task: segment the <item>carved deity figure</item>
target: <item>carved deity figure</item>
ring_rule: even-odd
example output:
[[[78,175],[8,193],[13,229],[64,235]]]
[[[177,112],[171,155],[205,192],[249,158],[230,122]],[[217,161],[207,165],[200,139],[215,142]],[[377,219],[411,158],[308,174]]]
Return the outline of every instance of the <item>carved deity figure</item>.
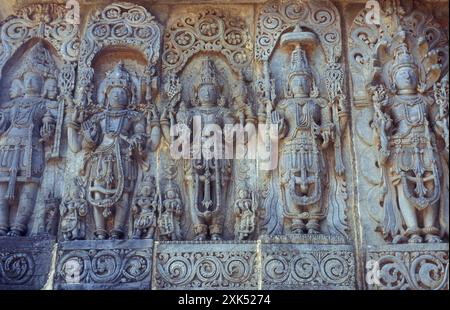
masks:
[[[327,180],[327,172],[323,153],[333,140],[333,124],[331,118],[331,111],[325,100],[318,97],[318,93],[305,50],[301,46],[301,40],[297,39],[294,50],[291,56],[291,65],[287,81],[286,98],[279,103],[275,111],[271,113],[271,120],[273,124],[278,124],[279,136],[281,140],[280,149],[280,180],[285,218],[290,225],[289,231],[294,234],[316,234],[321,232],[320,223],[326,216],[326,207],[323,202],[323,197]],[[303,36],[303,31],[298,34]]]
[[[183,207],[178,190],[178,189],[171,185],[165,190],[164,197],[161,209],[159,213],[158,223],[159,229],[159,235],[162,239],[167,240],[176,241],[181,239],[181,232],[180,225],[181,217],[183,214]]]
[[[156,186],[154,177],[150,176],[146,176],[140,187],[139,191],[136,197],[134,198],[132,211],[134,220],[133,223],[133,238],[138,239],[153,239],[157,225],[157,214],[160,202],[159,201],[159,196],[156,191]]]
[[[256,224],[256,206],[257,208],[256,200],[253,193],[246,189],[241,188],[238,192],[238,197],[235,203],[234,207],[234,211],[236,219],[235,230],[235,236],[237,240],[245,240],[254,232]]]
[[[50,79],[56,80],[57,69],[54,61],[50,53],[40,41],[30,51],[23,62],[17,78],[13,81],[10,91],[11,101],[1,105],[0,110],[0,236],[21,236],[26,234],[29,221],[34,209],[36,197],[40,184],[45,165],[45,144],[52,144],[56,121],[48,107],[50,101],[43,96],[44,84]],[[10,213],[15,202],[17,202],[17,212],[14,220],[10,223],[11,214]]]
[[[60,230],[63,236],[64,240],[68,241],[71,240],[81,240],[85,238],[86,234],[86,226],[85,219],[88,213],[88,206],[84,192],[84,190],[79,184],[75,184],[71,189],[70,193],[70,197],[63,202],[60,207],[60,215],[61,219],[60,226]]]
[[[45,206],[45,210],[44,223],[45,233],[46,233],[51,236],[56,236],[58,231],[59,218],[60,216],[59,207],[61,203],[61,199],[56,197],[54,197],[54,193],[50,193],[47,198],[44,202]]]
[[[213,240],[222,240],[224,211],[231,170],[231,164],[229,160],[221,159],[213,155],[208,157],[200,150],[201,156],[194,156],[189,165],[187,176],[187,187],[191,201],[189,205],[194,227],[195,240],[200,241],[206,240],[208,236]],[[216,69],[213,62],[209,58],[202,61],[202,67],[194,87],[195,99],[192,107],[188,108],[181,104],[176,117],[169,116],[173,119],[188,126],[194,126],[193,118],[201,119],[202,128],[209,126],[219,126],[224,134],[225,124],[233,125],[235,121],[231,110],[225,106],[225,99],[220,97],[221,90],[218,83]],[[166,109],[162,116],[161,123],[165,137],[170,142],[168,113]],[[202,139],[207,140],[213,136],[202,135]]]
[[[106,78],[99,87],[99,105],[105,107],[104,111],[96,113],[89,119],[85,121],[79,109],[75,109],[68,130],[68,143],[73,152],[85,151],[84,162],[81,175],[87,178],[87,201],[94,207],[95,235],[97,239],[105,239],[109,236],[113,239],[123,238],[125,233],[124,228],[129,213],[130,201],[139,167],[146,167],[145,159],[147,151],[145,145],[153,152],[159,144],[160,136],[159,124],[154,108],[151,112],[152,119],[148,127],[144,113],[134,109],[138,96],[134,80],[123,64],[119,63],[112,72],[108,73]],[[112,214],[114,210],[114,223],[111,231],[107,231],[107,220]]]
[[[436,136],[433,130],[433,116],[430,111],[433,100],[418,93],[418,68],[407,44],[403,41],[395,47],[392,68],[390,72],[396,91],[393,95],[388,94],[383,85],[379,85],[372,90],[375,113],[374,124],[377,132],[379,149],[379,163],[383,170],[384,190],[383,204],[385,214],[383,231],[386,237],[391,237],[393,243],[407,242],[412,243],[420,243],[424,241],[430,243],[441,242],[438,225],[439,209],[439,201],[441,194],[441,177],[440,160],[436,150]]]

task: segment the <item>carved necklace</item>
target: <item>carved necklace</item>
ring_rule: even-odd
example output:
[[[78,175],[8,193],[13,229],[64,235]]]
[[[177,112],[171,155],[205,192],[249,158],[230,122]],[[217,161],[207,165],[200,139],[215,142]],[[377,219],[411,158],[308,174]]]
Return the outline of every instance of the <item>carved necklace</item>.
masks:
[[[400,97],[397,97],[398,101],[402,106],[407,123],[412,126],[419,124],[423,124],[425,111],[424,110],[422,98],[421,99],[418,95],[414,98],[415,99],[411,98],[413,100],[406,100]],[[418,106],[419,110],[418,112],[419,114],[419,118],[418,120],[414,120],[411,116],[410,111],[408,107],[412,107],[413,106]]]
[[[105,121],[105,130],[107,134],[118,135],[120,132],[122,128],[125,117],[126,117],[127,111],[120,111],[116,112],[112,111],[108,111],[106,112]],[[118,126],[112,129],[110,125],[111,121],[111,117],[120,117]]]

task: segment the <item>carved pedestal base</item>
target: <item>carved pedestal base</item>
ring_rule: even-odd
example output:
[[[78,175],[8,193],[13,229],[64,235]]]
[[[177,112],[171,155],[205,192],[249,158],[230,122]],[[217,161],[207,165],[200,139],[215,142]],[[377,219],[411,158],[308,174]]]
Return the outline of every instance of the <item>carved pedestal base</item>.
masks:
[[[237,290],[258,288],[258,277],[257,242],[244,243],[224,242],[219,243],[185,242],[175,242],[161,243],[157,242],[155,245],[156,257],[155,277],[153,283],[153,289],[228,289]]]
[[[52,261],[52,250],[54,241],[46,238],[20,238],[0,237],[0,291],[5,289],[12,290],[16,289],[21,290],[35,290],[42,289],[47,282],[51,267]]]
[[[448,275],[449,269],[449,248],[448,244],[407,244],[405,245],[389,245],[374,247],[369,247],[366,259],[366,281],[368,284],[368,288],[374,290],[378,289],[385,290],[403,290],[407,289],[420,290],[434,290],[449,289],[449,279]]]
[[[289,235],[278,237],[278,243],[268,243],[269,240],[264,240],[261,246],[262,266],[262,289],[273,289],[318,290],[343,290],[356,288],[356,272],[354,250],[352,246],[341,243],[343,239],[325,235]],[[311,241],[316,241],[312,245]]]
[[[156,261],[153,289],[261,289],[265,290],[276,289],[356,289],[356,270],[353,246],[339,244],[340,240],[323,235],[316,235],[314,238],[319,244],[305,244],[309,237],[301,236],[268,237],[258,242],[248,242],[244,243],[232,242],[210,243],[188,242],[155,243]]]
[[[152,270],[153,244],[153,240],[129,240],[125,241],[79,241],[63,242],[58,245],[56,272],[54,282],[54,289],[58,289],[62,290],[67,289],[87,290],[98,289],[150,289]]]

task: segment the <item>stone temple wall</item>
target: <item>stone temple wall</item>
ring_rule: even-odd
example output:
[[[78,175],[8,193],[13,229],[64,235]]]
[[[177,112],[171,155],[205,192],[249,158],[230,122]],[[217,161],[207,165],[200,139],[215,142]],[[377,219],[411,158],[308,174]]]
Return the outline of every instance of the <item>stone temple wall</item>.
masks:
[[[0,289],[230,289],[335,289],[342,290],[403,289],[448,290],[449,161],[448,1],[382,0],[378,1],[280,0],[144,0],[127,2],[82,0],[10,0],[0,2],[0,217]],[[234,156],[219,156],[219,145],[233,146]],[[230,140],[231,125],[246,129]],[[195,135],[199,121],[204,130]]]

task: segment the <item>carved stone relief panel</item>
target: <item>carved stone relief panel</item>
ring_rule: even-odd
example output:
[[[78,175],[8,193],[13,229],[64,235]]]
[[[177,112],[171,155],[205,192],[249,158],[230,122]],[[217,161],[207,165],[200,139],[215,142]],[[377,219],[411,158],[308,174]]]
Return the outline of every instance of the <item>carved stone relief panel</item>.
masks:
[[[363,11],[358,14],[351,30],[349,58],[353,74],[353,91],[355,139],[360,142],[356,150],[361,173],[358,177],[358,189],[361,199],[360,203],[366,240],[369,244],[383,244],[382,237],[389,243],[438,243],[448,236],[448,141],[448,125],[443,119],[448,117],[448,39],[443,30],[429,14],[430,7],[417,2],[405,6],[398,2],[385,1],[382,7],[382,26],[366,25]]]
[[[181,226],[181,235],[184,240],[216,240],[240,238],[233,228],[236,226],[233,208],[241,182],[237,182],[237,175],[242,163],[232,159],[208,158],[202,153],[198,158],[194,156],[175,159],[169,146],[177,138],[170,135],[170,127],[177,123],[185,125],[187,131],[195,134],[194,128],[196,121],[200,121],[201,130],[206,126],[218,125],[222,131],[222,142],[225,138],[226,126],[232,126],[240,122],[244,125],[248,122],[254,122],[251,99],[247,95],[248,83],[251,79],[249,67],[253,59],[253,46],[251,41],[249,23],[241,17],[238,11],[219,8],[199,8],[193,14],[184,12],[181,19],[176,10],[170,20],[164,39],[163,70],[165,77],[164,95],[161,106],[161,126],[166,142],[161,153],[161,160],[165,166],[177,167],[165,182],[181,191],[180,201],[185,208]],[[246,215],[247,225],[242,224],[243,231],[247,231],[241,238],[248,238],[254,229],[256,201],[252,191],[252,185],[248,180],[242,199],[250,199],[251,209]],[[186,143],[195,142],[189,136]],[[208,99],[206,93],[214,94]]]
[[[333,250],[327,245],[285,244],[262,244],[262,277],[263,281],[262,286],[263,289],[293,289],[297,290],[304,289],[331,289],[344,290],[355,289],[356,275],[355,257],[352,246],[346,245],[333,245]]]
[[[368,284],[370,289],[445,289],[445,284],[448,280],[448,244],[441,246],[442,242],[448,242],[448,62],[448,37],[442,23],[434,18],[433,7],[426,3],[415,1],[405,2],[384,0],[381,4],[381,22],[379,26],[367,23],[365,9],[358,13],[350,29],[349,58],[353,87],[353,117],[356,159],[360,173],[357,177],[363,239],[368,248],[366,260],[366,278],[371,279]]]
[[[279,161],[277,170],[261,174],[260,183],[263,198],[262,202],[266,217],[264,230],[269,234],[311,234],[320,233],[347,236],[348,226],[347,212],[349,199],[347,186],[351,180],[351,174],[345,172],[344,158],[349,158],[348,140],[347,121],[348,115],[344,81],[344,73],[341,56],[342,47],[339,11],[330,1],[270,1],[261,8],[257,21],[256,52],[258,80],[256,84],[256,95],[258,115],[258,121],[279,126]]]
[[[150,182],[151,175],[155,175],[155,157],[153,152],[158,148],[160,138],[159,119],[154,97],[157,89],[157,68],[159,60],[161,34],[159,25],[153,16],[144,8],[131,3],[116,3],[108,6],[91,14],[81,46],[76,97],[72,106],[68,126],[68,143],[72,152],[83,156],[73,156],[75,164],[67,175],[68,184],[78,181],[82,196],[65,198],[67,202],[78,200],[74,203],[88,207],[81,217],[79,205],[77,221],[86,222],[79,224],[88,230],[80,234],[89,239],[119,239],[131,236],[133,229],[135,238],[144,237],[140,232],[146,232],[145,237],[152,238],[151,231],[154,224],[153,214],[155,195],[151,196],[155,190],[155,182]],[[73,175],[78,175],[77,180],[73,180]],[[69,211],[66,216],[72,217]]]
[[[18,0],[14,14],[0,22],[0,289],[212,289],[243,290],[250,289],[448,289],[448,152],[448,11],[440,9],[446,0],[420,1],[380,0],[380,23],[363,1],[299,0],[155,0],[149,1],[77,0],[80,6],[66,7],[64,0]],[[0,4],[1,17],[11,7]]]
[[[75,62],[78,56],[79,38],[78,27],[67,23],[64,19],[67,10],[62,4],[32,4],[17,10],[16,15],[8,17],[1,25],[1,48],[0,52],[1,88],[7,90],[1,93],[0,99],[1,127],[1,148],[2,166],[1,170],[0,235],[18,236],[45,233],[45,216],[56,216],[56,212],[50,215],[55,207],[51,200],[61,198],[63,187],[56,180],[64,174],[63,127],[66,99],[73,92],[75,75]]]
[[[26,238],[4,237],[0,237],[0,242],[2,246],[0,253],[0,290],[38,290],[43,288],[49,279],[49,275],[52,263],[52,249],[54,242],[48,239],[42,238]]]
[[[241,243],[237,244],[231,242],[223,243],[199,243],[181,242],[171,243],[159,242],[155,245],[156,257],[156,265],[157,275],[153,282],[153,289],[227,289],[231,290],[254,289],[258,289],[259,271],[258,266],[256,242]]]
[[[386,290],[448,290],[449,270],[448,244],[436,244],[432,245],[424,244],[419,245],[409,245],[397,246],[389,245],[370,247],[367,254],[366,274],[369,284],[369,289]],[[376,263],[377,269],[373,268]]]
[[[150,287],[152,272],[153,250],[153,240],[103,241],[101,243],[93,241],[76,241],[64,242],[59,243],[57,253],[57,262],[54,280],[54,288],[61,290],[96,290],[119,289],[126,290],[149,289]]]

